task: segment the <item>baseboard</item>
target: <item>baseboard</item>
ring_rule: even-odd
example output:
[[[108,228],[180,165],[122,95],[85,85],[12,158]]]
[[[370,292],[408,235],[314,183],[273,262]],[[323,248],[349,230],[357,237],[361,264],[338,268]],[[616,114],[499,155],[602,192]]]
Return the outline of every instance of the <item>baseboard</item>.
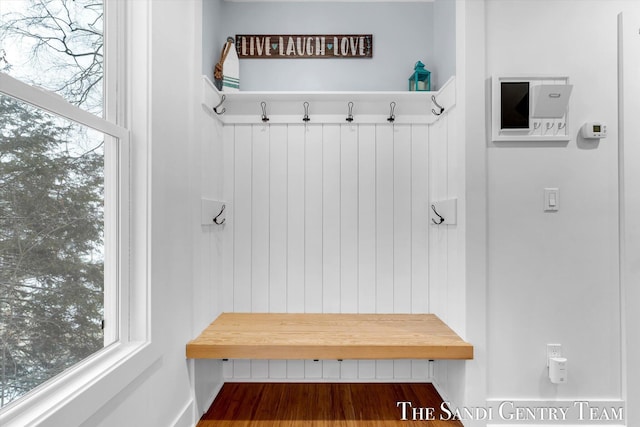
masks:
[[[170,425],[173,427],[195,427],[203,414],[200,413],[194,399],[192,397],[186,404],[181,412],[176,418],[174,422]],[[218,383],[204,403],[205,412],[212,404],[222,387],[223,383]]]
[[[204,408],[206,408],[205,410],[209,408],[210,408],[221,389],[224,384],[224,382],[219,382],[216,386],[212,391],[212,392],[209,396],[204,403],[205,403]],[[200,417],[203,414],[199,414]]]
[[[183,409],[175,419],[173,423],[169,424],[170,426],[175,427],[193,427],[197,424],[197,420],[193,420],[195,412],[195,403],[193,399],[189,399],[189,401],[184,405]]]

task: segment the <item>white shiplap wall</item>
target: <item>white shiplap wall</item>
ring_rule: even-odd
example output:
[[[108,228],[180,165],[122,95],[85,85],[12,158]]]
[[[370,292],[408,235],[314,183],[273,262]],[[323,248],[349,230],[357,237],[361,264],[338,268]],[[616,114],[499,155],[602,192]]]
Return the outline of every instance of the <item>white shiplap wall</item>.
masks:
[[[224,232],[222,311],[249,312],[337,312],[420,313],[429,312],[429,200],[430,134],[435,130],[446,153],[446,122],[444,115],[435,125],[383,124],[226,124],[223,129],[224,177],[223,197],[227,204],[227,221]],[[332,379],[365,380],[406,379],[425,380],[428,376],[427,361],[292,361],[236,360],[223,363],[224,377],[229,380],[254,379]]]

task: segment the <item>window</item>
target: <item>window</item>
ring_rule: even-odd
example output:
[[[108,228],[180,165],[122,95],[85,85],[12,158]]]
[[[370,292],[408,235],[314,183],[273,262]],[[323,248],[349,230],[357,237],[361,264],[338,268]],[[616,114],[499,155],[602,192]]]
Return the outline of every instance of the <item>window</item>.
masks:
[[[60,94],[71,103],[101,116],[103,110],[104,56],[104,0],[14,0],[0,2],[0,70],[18,79]]]
[[[113,336],[105,337],[103,332],[104,306],[105,229],[104,222],[105,190],[105,144],[117,144],[114,140],[97,131],[35,108],[8,96],[0,95],[0,114],[3,118],[0,131],[0,337],[2,344],[0,355],[0,405],[5,405],[113,342]]]
[[[115,35],[103,37],[103,19],[105,15],[101,0],[18,0],[11,2],[0,1],[0,261],[0,424],[10,421],[22,426],[24,407],[51,414],[44,405],[30,404],[20,397],[36,398],[47,393],[64,402],[64,387],[70,395],[78,390],[80,380],[90,385],[97,374],[128,368],[123,384],[131,380],[132,363],[144,348],[140,334],[131,333],[128,323],[133,309],[128,290],[129,153],[128,132],[105,113],[118,110],[104,102],[104,98],[117,99],[110,90],[115,76],[106,76],[103,70],[104,40],[115,41]],[[111,381],[109,391],[115,390]]]

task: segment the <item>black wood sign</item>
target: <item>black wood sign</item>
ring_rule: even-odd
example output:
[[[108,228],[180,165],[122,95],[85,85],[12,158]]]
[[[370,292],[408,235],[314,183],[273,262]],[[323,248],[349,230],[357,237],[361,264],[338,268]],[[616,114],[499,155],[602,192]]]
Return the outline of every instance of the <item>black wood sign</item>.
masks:
[[[236,35],[235,41],[238,58],[265,58],[280,59],[303,58],[371,58],[373,49],[372,34],[356,35]]]

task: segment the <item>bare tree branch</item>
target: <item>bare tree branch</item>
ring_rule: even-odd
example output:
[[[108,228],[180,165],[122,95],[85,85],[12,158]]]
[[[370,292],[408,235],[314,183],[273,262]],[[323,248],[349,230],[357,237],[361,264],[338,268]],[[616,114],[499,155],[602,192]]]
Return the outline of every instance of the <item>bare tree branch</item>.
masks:
[[[27,12],[8,14],[0,25],[0,40],[10,34],[13,39],[31,43],[30,61],[51,67],[55,66],[57,70],[55,75],[47,75],[46,80],[50,81],[52,90],[58,92],[77,105],[86,105],[89,110],[99,112],[97,101],[102,99],[103,57],[103,12],[101,3],[93,2],[82,5],[80,1],[69,2],[65,0],[32,0]],[[75,16],[79,10],[88,11],[92,17],[84,16],[84,22],[76,21]],[[0,66],[9,59],[0,57]],[[42,82],[34,81],[35,84],[42,85]],[[72,13],[71,4],[76,8]]]

